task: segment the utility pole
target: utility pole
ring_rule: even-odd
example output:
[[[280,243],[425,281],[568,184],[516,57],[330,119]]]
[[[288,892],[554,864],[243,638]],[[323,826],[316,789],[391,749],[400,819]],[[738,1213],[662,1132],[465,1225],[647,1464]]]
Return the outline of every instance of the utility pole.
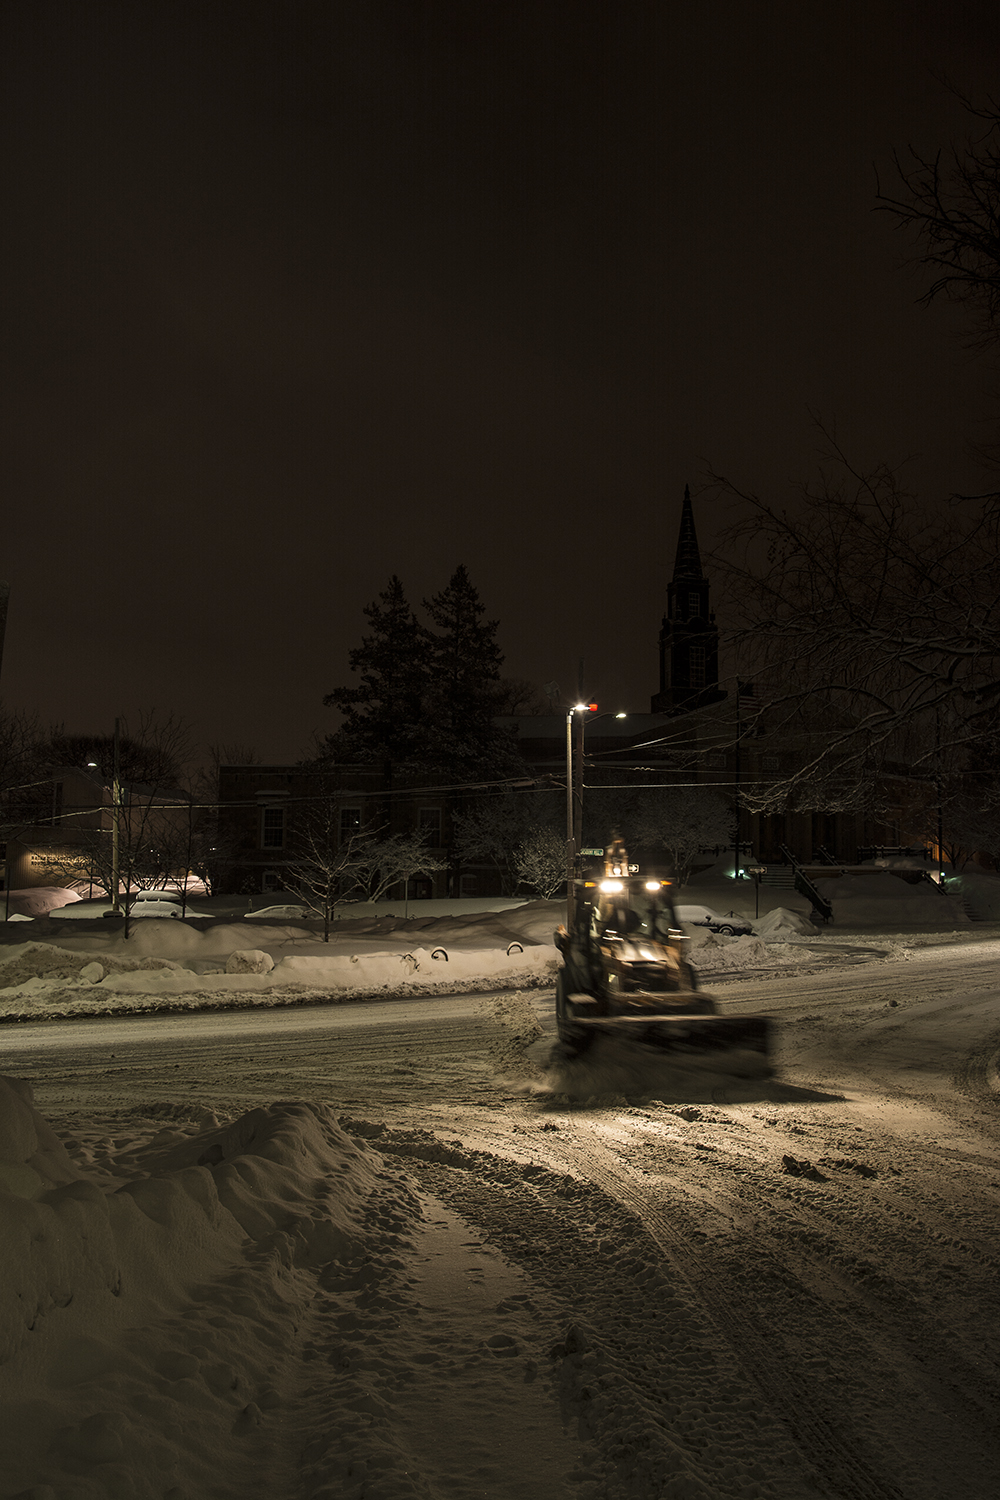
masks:
[[[116,718],[115,722],[113,748],[112,807],[112,911],[115,916],[120,915],[119,877],[120,855],[120,719]]]
[[[5,582],[0,582],[0,666],[2,666],[3,645],[5,632],[9,598],[9,584]],[[4,914],[5,920],[9,920],[10,910],[10,883],[11,873],[9,843],[6,848],[5,859],[5,896],[4,900],[5,908]]]
[[[590,710],[590,706],[580,703],[575,710],[576,722],[576,740],[573,785],[573,835],[577,851],[582,847],[583,789],[584,733],[585,714]]]
[[[567,881],[567,930],[572,930],[574,907],[575,848],[574,835],[573,766],[573,748],[572,735],[574,710],[570,708],[567,712],[566,719],[566,855]]]
[[[9,601],[10,588],[8,582],[0,582],[0,665],[2,665],[3,648]]]
[[[734,798],[734,816],[735,820],[734,839],[734,879],[739,879],[741,815],[741,746],[742,730],[740,701],[742,688],[739,678],[736,680],[736,734],[735,757]]]

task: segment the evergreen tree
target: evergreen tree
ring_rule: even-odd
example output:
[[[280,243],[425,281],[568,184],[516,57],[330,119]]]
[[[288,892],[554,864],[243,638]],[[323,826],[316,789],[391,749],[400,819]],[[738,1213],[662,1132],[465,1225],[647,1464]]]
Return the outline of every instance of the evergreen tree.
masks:
[[[443,593],[423,602],[431,623],[427,635],[430,678],[427,706],[427,730],[431,760],[441,774],[456,782],[509,774],[519,767],[513,737],[498,730],[494,723],[503,656],[496,641],[497,621],[484,621],[485,609],[464,565],[459,565]]]
[[[389,777],[393,770],[415,769],[424,762],[423,703],[428,683],[426,636],[407,603],[400,579],[394,574],[379,598],[363,610],[371,628],[360,645],[349,653],[350,670],[360,676],[356,686],[336,688],[324,697],[324,704],[338,708],[345,718],[339,732],[326,740],[329,751],[347,758],[383,764]]]

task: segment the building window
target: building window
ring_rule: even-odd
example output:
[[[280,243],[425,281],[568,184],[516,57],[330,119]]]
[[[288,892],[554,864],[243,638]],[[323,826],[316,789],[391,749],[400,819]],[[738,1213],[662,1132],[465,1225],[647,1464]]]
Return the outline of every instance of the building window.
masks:
[[[462,874],[460,880],[460,893],[462,898],[471,898],[477,896],[478,878],[475,874]]]
[[[692,645],[689,649],[689,684],[691,688],[699,689],[705,687],[706,673],[706,651],[704,647]]]
[[[441,836],[442,816],[440,808],[425,808],[418,809],[418,831],[421,837],[432,847],[439,847],[441,842]]]
[[[361,807],[341,807],[340,812],[339,826],[341,843],[348,842],[352,837],[360,832],[361,826]]]
[[[285,809],[281,807],[264,807],[262,811],[261,836],[261,847],[267,849],[279,849],[284,847],[285,841]]]
[[[688,617],[700,617],[700,595],[696,592],[689,592],[688,597]]]
[[[283,883],[279,872],[273,869],[269,869],[264,871],[262,878],[262,893],[274,893],[282,889]]]

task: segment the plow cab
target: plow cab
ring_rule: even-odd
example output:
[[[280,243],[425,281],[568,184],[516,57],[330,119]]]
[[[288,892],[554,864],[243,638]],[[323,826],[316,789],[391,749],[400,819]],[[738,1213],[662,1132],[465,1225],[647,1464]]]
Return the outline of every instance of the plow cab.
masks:
[[[761,1075],[769,1072],[767,1018],[719,1016],[716,999],[702,990],[687,956],[688,941],[674,912],[673,883],[654,874],[644,875],[630,861],[621,840],[615,838],[601,855],[581,858],[581,872],[570,882],[566,922],[557,929],[554,940],[563,958],[556,985],[556,1020],[560,1044],[571,1052],[583,1052],[599,1032],[664,1049],[694,1062],[699,1058],[720,1071]]]

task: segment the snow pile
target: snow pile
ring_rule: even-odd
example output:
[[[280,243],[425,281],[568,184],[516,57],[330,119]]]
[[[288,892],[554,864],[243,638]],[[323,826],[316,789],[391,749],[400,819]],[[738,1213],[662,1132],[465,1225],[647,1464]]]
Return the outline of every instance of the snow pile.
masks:
[[[266,907],[256,912],[248,911],[245,915],[245,919],[257,920],[266,919],[272,921],[279,920],[288,921],[305,920],[311,915],[305,906],[285,904]]]
[[[791,936],[815,936],[818,930],[815,925],[799,912],[783,907],[776,907],[754,923],[758,935],[762,937]]]
[[[966,925],[967,917],[935,884],[923,880],[912,883],[886,870],[871,873],[851,874],[815,882],[818,891],[833,906],[833,923],[857,926],[894,928],[909,925],[931,925],[943,929]]]
[[[969,870],[947,878],[946,890],[957,897],[964,903],[965,908],[974,919],[982,921],[1000,921],[1000,877],[984,872]]]
[[[240,924],[198,932],[179,923],[152,920],[139,926],[127,943],[119,936],[76,940],[83,951],[38,942],[0,947],[0,1018],[86,1015],[162,1009],[166,1005],[189,1009],[282,1005],[311,1000],[346,1000],[356,996],[421,994],[490,985],[502,987],[553,982],[558,961],[554,948],[514,942],[485,949],[454,944],[353,952],[312,940],[300,945],[305,951],[281,954],[288,941],[285,929],[249,929]],[[270,936],[278,956],[268,952]]]
[[[51,912],[80,902],[81,898],[79,893],[65,888],[40,886],[11,891],[5,896],[4,903],[10,914],[31,918],[43,918]]]
[[[799,945],[768,942],[758,936],[729,937],[717,934],[709,934],[697,948],[695,958],[699,974],[717,975],[784,965],[802,964],[813,956],[810,949]]]
[[[270,955],[260,949],[249,949],[245,950],[236,950],[230,954],[226,962],[226,974],[265,974],[272,971],[274,967],[274,962]]]
[[[399,1228],[413,1219],[413,1200],[366,1149],[345,1135],[325,1105],[277,1104],[220,1127],[206,1110],[194,1123],[180,1105],[147,1147],[146,1169],[125,1182],[81,1169],[35,1110],[27,1084],[0,1078],[0,1396],[5,1410],[4,1493],[43,1495],[191,1496],[212,1494],[224,1473],[237,1493],[260,1493],[259,1465],[268,1424],[283,1401],[282,1376],[295,1357],[293,1328],[305,1318],[325,1267],[370,1266],[370,1278],[394,1254]]]

